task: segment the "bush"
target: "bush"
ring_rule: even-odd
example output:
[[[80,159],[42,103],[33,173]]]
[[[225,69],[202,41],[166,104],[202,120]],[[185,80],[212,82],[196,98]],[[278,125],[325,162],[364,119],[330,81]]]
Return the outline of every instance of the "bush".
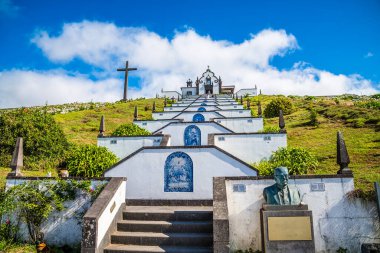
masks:
[[[150,135],[152,134],[148,131],[132,123],[128,124],[124,124],[119,126],[112,134],[112,136],[128,136],[145,135]]]
[[[264,116],[268,118],[277,117],[279,116],[279,110],[282,110],[284,115],[287,115],[292,113],[293,111],[293,105],[290,99],[283,97],[279,97],[274,99],[266,106],[266,107],[264,111]]]
[[[311,109],[310,111],[309,120],[308,124],[312,126],[318,126],[319,124],[318,117],[317,119],[318,113],[315,111],[317,110]]]
[[[29,161],[36,162],[50,160],[59,160],[65,153],[69,146],[69,144],[60,126],[55,121],[52,116],[44,111],[26,109],[22,107],[22,109],[0,114],[0,157],[0,166],[8,167],[15,145],[17,137],[23,137],[24,156],[32,159],[26,159],[24,165],[27,170],[33,165]]]
[[[352,122],[354,127],[356,128],[360,128],[364,127],[366,120],[363,118],[356,118],[358,119],[354,119]]]
[[[68,156],[66,160],[66,166],[69,171],[70,175],[74,176],[91,177],[100,177],[106,169],[110,167],[118,161],[118,159],[115,154],[114,154],[104,147],[100,147],[92,145],[81,145],[73,148]]]
[[[0,204],[0,209],[3,215],[2,218],[6,217],[8,222],[8,220],[21,221],[25,223],[28,229],[29,236],[33,243],[43,240],[43,235],[41,232],[42,224],[47,221],[50,214],[54,211],[60,211],[64,209],[64,202],[68,200],[72,200],[76,198],[79,189],[81,193],[85,192],[94,197],[101,192],[96,189],[94,190],[90,189],[91,181],[75,181],[67,180],[49,181],[31,180],[19,185],[11,187],[3,195],[3,200]],[[103,186],[99,185],[101,190]],[[6,206],[3,202],[8,203]]]
[[[280,128],[277,126],[265,126],[263,130],[258,132],[262,133],[278,133],[280,132]]]
[[[268,161],[262,161],[253,165],[258,169],[260,174],[263,173],[262,175],[273,175],[274,169],[281,166],[287,167],[289,171],[289,174],[294,175],[307,174],[307,171],[315,169],[318,165],[317,159],[306,150],[302,148],[281,148],[275,152]]]

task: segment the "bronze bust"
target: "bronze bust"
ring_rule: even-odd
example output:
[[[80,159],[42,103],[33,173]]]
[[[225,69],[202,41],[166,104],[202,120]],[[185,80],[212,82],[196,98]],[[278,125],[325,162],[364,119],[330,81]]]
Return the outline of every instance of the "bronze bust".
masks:
[[[274,172],[274,179],[277,184],[264,188],[263,194],[267,204],[274,205],[298,205],[301,203],[301,199],[299,191],[295,186],[288,185],[289,175],[287,167],[277,167]]]

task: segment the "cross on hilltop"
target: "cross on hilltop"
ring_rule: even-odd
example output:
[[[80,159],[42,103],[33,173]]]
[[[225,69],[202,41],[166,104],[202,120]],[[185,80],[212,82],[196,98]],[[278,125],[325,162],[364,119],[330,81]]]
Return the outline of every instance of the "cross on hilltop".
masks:
[[[125,72],[124,89],[123,97],[123,101],[126,101],[127,99],[128,80],[128,72],[130,71],[137,70],[137,68],[128,68],[128,61],[126,61],[126,63],[125,68],[118,68],[117,71],[123,71]]]

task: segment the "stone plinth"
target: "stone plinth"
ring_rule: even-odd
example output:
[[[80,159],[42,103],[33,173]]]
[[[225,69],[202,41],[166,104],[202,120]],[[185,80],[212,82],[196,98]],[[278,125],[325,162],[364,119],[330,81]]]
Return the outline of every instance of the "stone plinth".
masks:
[[[315,248],[313,228],[312,211],[308,209],[308,205],[290,206],[268,205],[264,204],[261,210],[261,223],[262,239],[263,251],[267,253],[311,253],[315,252]]]

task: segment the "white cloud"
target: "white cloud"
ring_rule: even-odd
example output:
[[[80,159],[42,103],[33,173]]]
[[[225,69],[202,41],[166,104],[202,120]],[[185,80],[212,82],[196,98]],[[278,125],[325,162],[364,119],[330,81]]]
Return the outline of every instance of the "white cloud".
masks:
[[[364,54],[364,58],[370,58],[374,56],[375,55],[371,52],[368,52],[365,56]]]
[[[104,101],[117,100],[122,87],[118,85],[119,81],[115,79],[108,79],[96,82],[90,80],[83,76],[73,76],[63,71],[50,71],[44,72],[17,70],[6,71],[0,72],[0,108],[11,107],[16,107],[38,105],[43,105],[47,102],[49,104],[59,104],[80,101]]]
[[[275,94],[324,95],[348,93],[366,94],[378,92],[378,85],[355,74],[349,76],[337,74],[314,68],[309,64],[303,62],[295,63],[291,70],[281,70],[271,65],[271,58],[276,57],[284,57],[295,50],[299,49],[295,36],[283,30],[265,29],[239,44],[221,40],[214,40],[209,36],[202,36],[192,29],[181,32],[176,32],[172,38],[163,37],[144,28],[128,27],[118,27],[112,23],[83,21],[83,22],[65,24],[60,34],[56,36],[49,35],[46,31],[39,31],[32,40],[52,62],[65,64],[76,58],[101,70],[101,74],[97,73],[100,81],[92,81],[84,76],[71,76],[67,74],[51,71],[45,72],[21,71],[17,70],[4,72],[0,80],[2,90],[0,98],[14,97],[6,103],[2,102],[0,106],[14,104],[13,100],[21,103],[18,97],[23,95],[23,90],[30,89],[27,98],[30,104],[43,103],[47,100],[51,103],[58,103],[71,101],[106,100],[115,100],[120,99],[123,81],[123,74],[115,72],[117,67],[122,67],[126,59],[130,60],[130,65],[139,69],[132,73],[141,79],[141,90],[133,90],[131,95],[136,97],[141,96],[152,97],[161,90],[179,90],[185,83],[188,78],[194,79],[206,70],[208,64],[216,74],[221,76],[224,84],[235,84],[237,89],[251,87],[257,84],[265,94]],[[32,87],[36,85],[42,90],[47,92],[34,91]],[[37,78],[35,83],[29,76],[33,76]],[[57,94],[58,87],[62,90]]]

